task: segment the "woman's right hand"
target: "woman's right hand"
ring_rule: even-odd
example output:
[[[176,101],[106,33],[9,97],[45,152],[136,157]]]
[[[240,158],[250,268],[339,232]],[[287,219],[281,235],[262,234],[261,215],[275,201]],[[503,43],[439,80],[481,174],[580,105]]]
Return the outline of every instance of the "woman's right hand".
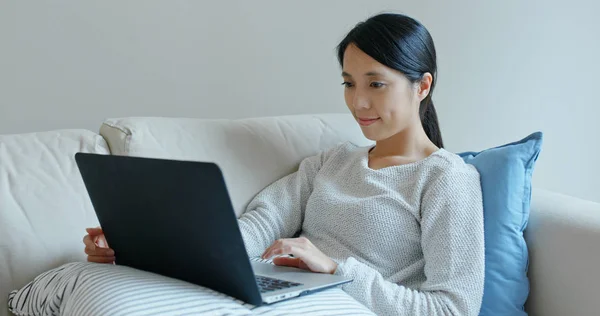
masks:
[[[101,228],[97,227],[98,228],[85,228],[88,234],[84,236],[83,241],[85,245],[85,252],[87,255],[87,261],[91,262],[102,263],[113,263],[115,260],[115,254],[113,249],[109,248],[103,232]]]

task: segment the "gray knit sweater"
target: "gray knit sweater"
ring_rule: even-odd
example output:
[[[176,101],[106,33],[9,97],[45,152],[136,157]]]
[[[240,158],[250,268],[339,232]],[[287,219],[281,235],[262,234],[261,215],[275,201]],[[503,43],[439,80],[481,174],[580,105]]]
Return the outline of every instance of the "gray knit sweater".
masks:
[[[290,238],[298,233],[307,238],[319,249],[339,264],[335,273],[355,279],[341,288],[378,315],[477,315],[482,301],[484,274],[484,244],[482,195],[478,171],[456,155],[443,149],[418,162],[375,170],[368,167],[368,147],[359,147],[348,142],[303,160],[297,171],[273,183],[258,194],[249,204],[239,223],[248,253],[251,257],[258,256],[278,238]]]

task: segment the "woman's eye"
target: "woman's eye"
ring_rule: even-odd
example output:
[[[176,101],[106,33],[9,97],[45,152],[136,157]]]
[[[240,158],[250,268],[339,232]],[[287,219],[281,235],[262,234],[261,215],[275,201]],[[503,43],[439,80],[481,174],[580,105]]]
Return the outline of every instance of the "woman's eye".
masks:
[[[342,85],[343,85],[347,88],[349,88],[353,86],[352,83],[348,82],[343,82]]]
[[[380,82],[373,82],[369,85],[372,87],[376,88],[380,88],[384,86],[384,84]]]

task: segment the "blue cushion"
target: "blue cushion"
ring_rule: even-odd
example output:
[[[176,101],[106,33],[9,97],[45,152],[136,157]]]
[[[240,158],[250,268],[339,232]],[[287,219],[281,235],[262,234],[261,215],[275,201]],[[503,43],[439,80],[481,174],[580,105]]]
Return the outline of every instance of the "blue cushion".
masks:
[[[527,315],[523,308],[529,293],[529,281],[527,277],[528,259],[528,251],[523,235],[529,219],[531,192],[531,179],[534,166],[541,149],[543,137],[542,132],[537,132],[519,141],[479,152],[469,152],[459,153],[466,163],[474,165],[480,174],[483,197],[485,245],[485,277],[483,301],[480,315]]]

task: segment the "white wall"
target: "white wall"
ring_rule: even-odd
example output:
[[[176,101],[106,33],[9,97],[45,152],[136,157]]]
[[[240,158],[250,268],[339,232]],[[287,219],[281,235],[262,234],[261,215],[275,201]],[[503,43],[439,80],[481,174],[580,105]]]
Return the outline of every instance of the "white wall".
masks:
[[[28,132],[62,128],[86,128],[96,131],[104,118],[126,116],[173,116],[221,118],[346,111],[334,48],[343,35],[358,21],[383,10],[407,13],[423,22],[433,35],[438,50],[439,80],[434,96],[448,149],[455,151],[478,150],[515,140],[537,130],[545,132],[546,140],[535,172],[534,185],[600,202],[599,126],[600,106],[595,93],[600,71],[600,22],[597,16],[599,5],[592,1],[293,1],[43,1],[0,0],[0,134]]]

